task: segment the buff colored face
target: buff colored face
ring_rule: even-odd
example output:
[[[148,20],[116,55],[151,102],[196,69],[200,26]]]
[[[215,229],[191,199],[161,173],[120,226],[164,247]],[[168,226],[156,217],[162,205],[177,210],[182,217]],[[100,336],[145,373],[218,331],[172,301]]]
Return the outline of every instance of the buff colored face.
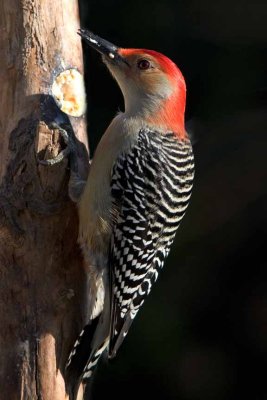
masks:
[[[109,69],[122,88],[125,89],[125,86],[134,85],[138,87],[148,94],[156,94],[161,97],[167,97],[174,89],[172,80],[168,77],[166,69],[163,63],[159,62],[152,54],[145,53],[140,50],[119,49],[119,54],[127,61],[118,63],[117,63],[110,58],[105,56],[103,58]]]
[[[103,60],[121,88],[124,97],[125,111],[126,115],[141,116],[143,120],[150,124],[154,123],[161,128],[179,132],[182,136],[184,133],[184,120],[185,98],[186,89],[184,78],[177,66],[168,58],[162,54],[152,50],[136,49],[120,49],[117,50],[118,57],[111,57],[109,55],[103,55]]]

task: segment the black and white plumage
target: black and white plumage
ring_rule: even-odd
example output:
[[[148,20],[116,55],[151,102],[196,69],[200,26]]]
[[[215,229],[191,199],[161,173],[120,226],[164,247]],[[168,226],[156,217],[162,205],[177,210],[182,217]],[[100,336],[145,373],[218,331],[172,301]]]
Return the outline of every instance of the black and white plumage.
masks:
[[[114,205],[118,212],[117,220],[113,228],[111,252],[111,267],[113,279],[113,311],[109,355],[114,355],[128,330],[132,321],[157,278],[160,271],[168,254],[177,229],[188,205],[192,187],[194,170],[192,150],[189,140],[178,141],[174,133],[163,134],[146,130],[140,130],[137,144],[129,153],[121,155],[114,167],[111,186]]]
[[[87,361],[82,372],[83,379],[90,378],[100,356],[105,348],[109,345],[109,357],[114,357],[128,331],[133,320],[149,293],[168,255],[178,227],[188,205],[192,188],[194,172],[193,154],[189,139],[179,140],[173,132],[164,134],[145,129],[139,131],[137,142],[128,152],[124,152],[116,161],[112,170],[111,187],[113,222],[110,240],[110,256],[109,265],[111,277],[111,309],[109,335],[96,349],[90,348]],[[84,336],[86,329],[77,341],[76,346],[69,362],[75,357],[82,357],[76,352],[79,346],[85,340]],[[87,326],[88,334],[92,335],[92,331],[96,327]]]

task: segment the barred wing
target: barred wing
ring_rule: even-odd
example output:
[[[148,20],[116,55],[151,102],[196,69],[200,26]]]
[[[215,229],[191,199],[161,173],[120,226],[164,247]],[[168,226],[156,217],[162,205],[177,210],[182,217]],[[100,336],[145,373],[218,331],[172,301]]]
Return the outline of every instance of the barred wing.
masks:
[[[143,129],[139,134],[137,144],[128,152],[119,157],[113,170],[112,181],[112,194],[114,201],[114,212],[116,216],[112,238],[110,264],[112,279],[112,312],[110,339],[109,356],[114,357],[127,332],[134,318],[158,276],[158,272],[162,267],[188,203],[191,191],[193,175],[193,160],[191,147],[189,141],[179,142],[173,133],[165,135]]]

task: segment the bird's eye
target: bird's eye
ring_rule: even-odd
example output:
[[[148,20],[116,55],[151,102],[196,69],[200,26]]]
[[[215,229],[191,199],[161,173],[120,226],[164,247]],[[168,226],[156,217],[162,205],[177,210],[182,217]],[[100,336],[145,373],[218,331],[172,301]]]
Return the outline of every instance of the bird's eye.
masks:
[[[137,64],[138,68],[142,70],[146,70],[150,68],[151,66],[150,62],[148,60],[144,59],[140,60],[139,60]]]

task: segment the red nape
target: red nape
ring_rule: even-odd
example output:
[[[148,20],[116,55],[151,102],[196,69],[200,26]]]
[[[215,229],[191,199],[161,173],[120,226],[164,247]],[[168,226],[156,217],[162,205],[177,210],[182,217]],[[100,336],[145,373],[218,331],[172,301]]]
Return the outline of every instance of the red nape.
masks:
[[[164,125],[168,129],[172,130],[180,138],[184,138],[186,134],[184,123],[184,118],[186,98],[186,86],[184,78],[180,70],[173,61],[164,55],[158,52],[151,50],[143,50],[147,52],[146,53],[155,58],[160,65],[162,69],[168,76],[172,82],[172,84],[176,89],[171,97],[167,99],[161,111],[159,112],[154,120],[156,123]]]
[[[185,91],[181,91],[177,90],[171,97],[167,99],[164,105],[161,109],[156,115],[151,118],[149,122],[154,124],[158,126],[162,126],[169,131],[173,132],[181,139],[186,138],[186,133],[184,123],[185,101]]]

